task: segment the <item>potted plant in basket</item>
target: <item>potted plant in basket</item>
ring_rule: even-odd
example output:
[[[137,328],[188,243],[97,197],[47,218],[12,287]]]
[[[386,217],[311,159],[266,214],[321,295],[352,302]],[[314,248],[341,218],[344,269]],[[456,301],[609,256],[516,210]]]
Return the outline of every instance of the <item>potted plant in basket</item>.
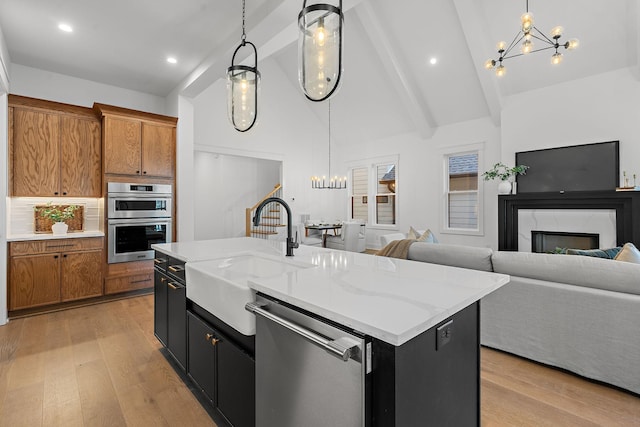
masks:
[[[52,229],[53,234],[66,234],[69,226],[63,221],[73,218],[78,207],[77,205],[69,205],[63,208],[61,205],[53,205],[50,201],[41,212],[42,216],[49,219],[53,222]]]
[[[530,166],[522,165],[515,166],[511,168],[498,161],[490,170],[483,173],[482,175],[485,181],[492,180],[497,178],[501,180],[500,184],[498,186],[498,190],[499,194],[510,194],[512,185],[511,182],[513,177],[517,175],[524,175],[529,167]]]

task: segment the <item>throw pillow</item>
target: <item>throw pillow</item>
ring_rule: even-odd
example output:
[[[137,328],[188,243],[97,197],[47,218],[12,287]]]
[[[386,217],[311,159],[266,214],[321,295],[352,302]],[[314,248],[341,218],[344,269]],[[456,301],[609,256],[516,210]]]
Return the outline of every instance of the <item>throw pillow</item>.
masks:
[[[622,249],[622,247],[614,247],[616,248],[602,249],[592,249],[588,250],[574,249],[566,249],[566,254],[571,255],[575,255],[590,256],[600,258],[610,259],[614,259]]]
[[[409,239],[414,239],[419,242],[434,243],[436,243],[435,240],[433,233],[428,229],[423,233],[421,234],[412,227],[411,226],[408,234],[407,237]]]
[[[618,261],[629,262],[633,263],[640,264],[640,252],[633,243],[626,243],[618,254],[614,259]]]

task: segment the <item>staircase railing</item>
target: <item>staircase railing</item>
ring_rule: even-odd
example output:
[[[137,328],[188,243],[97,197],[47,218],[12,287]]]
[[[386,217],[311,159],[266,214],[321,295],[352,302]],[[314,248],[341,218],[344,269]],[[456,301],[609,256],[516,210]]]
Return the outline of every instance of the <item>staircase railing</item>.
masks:
[[[257,207],[265,200],[271,197],[277,197],[281,198],[282,194],[282,188],[281,184],[277,184],[272,191],[265,196],[253,206],[250,208],[246,208],[246,216],[245,220],[246,236],[267,239],[272,235],[276,235],[278,227],[283,227],[281,216],[281,204],[270,203],[264,207],[261,216],[261,220],[259,225],[255,227],[252,222]]]

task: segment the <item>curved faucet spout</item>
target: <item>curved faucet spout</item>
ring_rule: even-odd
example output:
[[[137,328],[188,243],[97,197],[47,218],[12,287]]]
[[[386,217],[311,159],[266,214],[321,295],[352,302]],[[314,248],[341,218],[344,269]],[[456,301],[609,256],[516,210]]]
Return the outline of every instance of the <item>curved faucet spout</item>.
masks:
[[[292,215],[291,210],[289,206],[282,198],[271,197],[266,199],[257,206],[253,220],[254,226],[258,226],[260,222],[261,213],[263,209],[267,204],[272,203],[278,203],[284,207],[286,211],[287,215],[287,235],[286,256],[293,256],[293,249],[299,246],[297,242],[293,239],[292,232]]]

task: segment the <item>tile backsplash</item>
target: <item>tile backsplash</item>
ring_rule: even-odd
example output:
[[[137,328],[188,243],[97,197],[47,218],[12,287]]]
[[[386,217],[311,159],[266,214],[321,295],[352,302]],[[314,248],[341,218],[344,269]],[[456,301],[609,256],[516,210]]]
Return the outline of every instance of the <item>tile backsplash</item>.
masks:
[[[14,235],[31,234],[35,232],[34,209],[35,205],[42,205],[51,202],[55,204],[74,204],[84,206],[84,231],[98,231],[103,229],[104,215],[104,199],[90,198],[57,198],[15,197],[13,198],[7,198],[7,209],[8,213],[7,226],[7,235]]]

